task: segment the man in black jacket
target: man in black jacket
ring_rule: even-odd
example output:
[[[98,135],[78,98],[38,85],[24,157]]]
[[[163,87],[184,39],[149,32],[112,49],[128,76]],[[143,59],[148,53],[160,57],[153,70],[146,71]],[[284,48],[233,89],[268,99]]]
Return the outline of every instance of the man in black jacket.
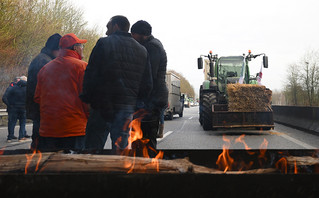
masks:
[[[127,125],[132,119],[132,115],[136,108],[136,104],[149,96],[153,84],[152,80],[150,63],[149,63],[147,50],[135,40],[132,37],[128,32],[130,24],[127,18],[123,16],[113,16],[107,24],[107,33],[108,37],[100,38],[96,44],[90,56],[88,65],[85,72],[83,84],[83,93],[79,96],[84,102],[90,104],[91,108],[86,130],[85,145],[85,149],[90,150],[103,149],[109,132],[112,140],[112,148],[115,152],[118,149],[124,149],[128,144],[129,129]]]
[[[41,49],[41,53],[36,56],[32,61],[28,69],[27,93],[26,104],[27,119],[33,119],[32,139],[31,148],[36,150],[38,142],[40,123],[40,115],[39,104],[34,102],[34,96],[37,83],[37,75],[41,68],[49,62],[54,59],[58,56],[59,48],[59,42],[62,36],[56,33],[50,36],[46,42],[45,47]]]
[[[163,125],[159,127],[160,115],[162,110],[167,106],[168,100],[168,90],[166,84],[165,79],[167,64],[167,58],[166,53],[163,46],[161,42],[152,35],[152,28],[150,24],[146,21],[140,20],[134,24],[131,28],[131,32],[134,39],[135,39],[146,48],[149,54],[152,69],[153,85],[153,89],[151,94],[146,103],[146,109],[148,113],[142,121],[141,126],[143,133],[143,137],[150,140],[148,144],[153,148],[156,149],[157,143],[156,138],[159,130],[159,137],[163,137]]]
[[[21,80],[20,80],[6,91],[2,99],[5,104],[7,105],[8,113],[8,133],[7,142],[11,142],[12,140],[17,138],[14,135],[14,131],[17,120],[19,119],[20,128],[19,129],[19,141],[22,141],[26,139],[25,137],[26,135],[25,129],[26,121],[26,112],[25,108],[26,100],[26,84],[27,84],[25,75],[23,76]]]

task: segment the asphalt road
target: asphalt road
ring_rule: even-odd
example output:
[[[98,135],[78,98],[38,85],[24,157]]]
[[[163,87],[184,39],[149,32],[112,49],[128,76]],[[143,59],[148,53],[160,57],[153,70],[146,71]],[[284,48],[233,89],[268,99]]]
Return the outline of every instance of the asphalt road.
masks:
[[[279,124],[275,124],[275,129],[268,131],[262,131],[250,129],[221,129],[214,131],[204,131],[200,125],[198,119],[198,107],[193,107],[189,108],[185,108],[183,117],[179,118],[176,114],[173,120],[165,120],[164,137],[158,140],[158,149],[222,149],[223,145],[227,146],[231,149],[245,149],[245,143],[247,148],[256,149],[262,148],[275,149],[319,149],[319,134],[310,133],[298,130]],[[7,133],[7,127],[0,127],[0,150],[29,149],[31,141],[30,139],[23,142],[14,141],[10,143],[6,143]],[[32,129],[32,124],[27,124],[26,130],[30,136]],[[111,149],[111,144],[109,137],[105,145],[105,149]],[[15,134],[17,137],[19,127],[15,127]]]

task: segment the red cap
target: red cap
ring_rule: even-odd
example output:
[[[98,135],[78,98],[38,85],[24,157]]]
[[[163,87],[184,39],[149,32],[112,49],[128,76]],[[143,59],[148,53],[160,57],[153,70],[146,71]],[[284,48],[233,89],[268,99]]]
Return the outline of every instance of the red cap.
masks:
[[[60,40],[59,44],[60,48],[67,48],[73,46],[74,44],[81,43],[85,43],[88,41],[85,39],[79,39],[75,34],[71,33],[64,35]]]

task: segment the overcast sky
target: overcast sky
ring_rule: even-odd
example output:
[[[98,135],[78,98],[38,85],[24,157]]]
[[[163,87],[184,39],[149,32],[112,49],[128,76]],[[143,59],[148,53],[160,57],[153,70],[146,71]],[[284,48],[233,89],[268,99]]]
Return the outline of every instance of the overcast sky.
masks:
[[[306,51],[319,49],[319,1],[315,0],[233,0],[214,1],[210,0],[163,0],[159,1],[143,0],[120,0],[116,1],[96,0],[69,0],[85,12],[84,18],[88,21],[90,26],[97,25],[101,28],[101,35],[105,33],[108,20],[115,15],[123,15],[127,17],[132,25],[139,20],[147,20],[153,27],[153,35],[162,42],[167,53],[168,59],[168,69],[173,69],[183,74],[194,87],[197,94],[200,85],[203,80],[203,71],[197,69],[197,59],[201,54],[206,55],[211,50],[220,56],[241,55],[251,50],[253,54],[266,53],[269,60],[269,69],[263,69],[263,76],[262,83],[272,90],[284,88],[287,72],[287,67],[291,64],[299,61]],[[258,73],[262,60],[262,56],[251,62],[251,74]]]

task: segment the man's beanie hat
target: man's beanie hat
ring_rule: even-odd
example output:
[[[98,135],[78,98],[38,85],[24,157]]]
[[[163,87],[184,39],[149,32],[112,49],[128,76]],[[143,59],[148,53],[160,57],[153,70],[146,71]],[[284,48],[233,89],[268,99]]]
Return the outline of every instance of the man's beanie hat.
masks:
[[[56,33],[49,37],[45,45],[45,47],[53,51],[54,50],[58,50],[59,48],[59,42],[62,36],[60,34]]]
[[[135,33],[140,34],[146,36],[147,36],[151,35],[152,31],[152,27],[151,26],[148,22],[141,20],[139,21],[138,21],[133,25],[132,25],[131,29],[131,33]]]

